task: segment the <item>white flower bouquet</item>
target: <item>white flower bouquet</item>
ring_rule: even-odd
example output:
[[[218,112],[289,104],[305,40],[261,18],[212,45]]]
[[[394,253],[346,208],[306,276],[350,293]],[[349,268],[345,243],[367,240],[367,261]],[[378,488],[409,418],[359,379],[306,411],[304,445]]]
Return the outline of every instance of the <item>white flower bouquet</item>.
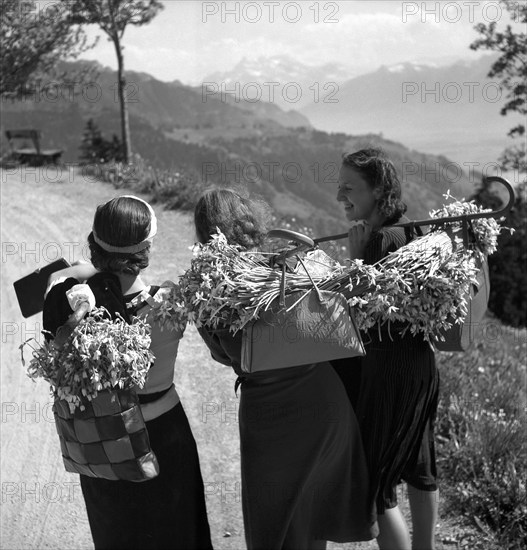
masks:
[[[478,285],[477,276],[482,264],[496,249],[500,227],[494,218],[481,218],[471,221],[471,243],[464,243],[462,224],[457,222],[432,227],[430,233],[414,240],[382,259],[373,266],[378,270],[374,286],[362,295],[350,298],[350,305],[354,307],[360,328],[364,330],[373,327],[376,323],[379,328],[384,324],[394,322],[404,323],[413,334],[422,333],[427,340],[443,340],[442,333],[450,329],[453,323],[462,324],[467,314],[467,299],[471,285]],[[455,201],[440,209],[430,212],[431,218],[450,217],[476,213],[488,212],[472,202]],[[452,199],[451,195],[446,195],[446,199]]]
[[[96,308],[75,327],[63,346],[58,347],[52,339],[34,348],[29,340],[20,346],[24,365],[23,351],[26,345],[32,348],[32,357],[27,368],[28,376],[33,379],[42,378],[50,383],[53,397],[67,401],[72,414],[78,408],[84,410],[86,401],[93,401],[102,390],[140,388],[144,385],[148,371],[154,359],[150,347],[150,325],[136,317],[130,325],[122,317],[112,320],[105,308]]]

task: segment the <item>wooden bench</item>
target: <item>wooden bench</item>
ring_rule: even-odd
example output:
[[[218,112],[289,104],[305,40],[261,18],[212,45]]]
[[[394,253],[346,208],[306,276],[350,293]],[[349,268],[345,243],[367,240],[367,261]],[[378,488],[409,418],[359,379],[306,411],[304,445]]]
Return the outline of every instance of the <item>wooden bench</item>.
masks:
[[[57,149],[42,149],[40,145],[42,133],[38,130],[30,129],[24,130],[7,130],[5,133],[9,144],[10,152],[10,160],[22,164],[28,164],[32,166],[40,166],[44,164],[59,164],[63,150]]]

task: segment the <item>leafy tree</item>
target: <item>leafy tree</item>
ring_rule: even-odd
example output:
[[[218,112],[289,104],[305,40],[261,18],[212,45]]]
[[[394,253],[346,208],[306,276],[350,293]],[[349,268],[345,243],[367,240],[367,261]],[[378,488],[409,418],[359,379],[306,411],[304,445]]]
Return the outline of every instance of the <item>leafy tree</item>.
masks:
[[[485,49],[500,52],[500,56],[491,67],[488,78],[499,77],[502,85],[507,91],[506,102],[501,110],[501,114],[505,115],[510,112],[516,112],[525,116],[527,111],[527,36],[525,32],[515,31],[509,23],[503,32],[498,32],[496,22],[492,22],[488,24],[480,23],[474,28],[482,35],[469,46],[474,50]],[[508,147],[503,153],[500,160],[505,169],[512,169],[522,172],[527,172],[525,145]],[[499,0],[513,21],[525,25],[527,21],[527,2],[514,0]],[[511,129],[508,134],[511,137],[522,137],[525,133],[525,124],[519,124]]]
[[[505,322],[514,326],[527,326],[527,254],[525,246],[527,235],[527,184],[525,180],[516,190],[517,195],[514,207],[507,217],[505,225],[513,229],[515,233],[502,232],[498,239],[498,251],[489,257],[489,266],[491,286],[489,304],[489,309]],[[485,49],[496,51],[501,54],[492,66],[487,76],[500,78],[503,88],[507,90],[506,101],[501,110],[501,114],[518,113],[525,116],[527,112],[527,36],[525,32],[516,31],[509,23],[503,31],[498,31],[496,21],[488,24],[480,23],[474,28],[482,35],[469,46],[474,50]],[[525,144],[507,147],[499,159],[504,169],[527,173]],[[527,23],[527,3],[510,0],[499,0],[514,22],[523,24]],[[503,204],[501,199],[491,191],[488,182],[484,181],[473,197],[483,206],[495,209]],[[513,138],[523,137],[525,133],[525,124],[518,124],[509,131],[508,135]]]
[[[122,145],[118,137],[114,134],[111,141],[105,139],[93,119],[89,119],[84,132],[80,149],[81,153],[80,158],[81,162],[90,164],[91,163],[95,164],[108,162],[113,160],[118,161],[122,161]]]
[[[86,37],[81,28],[74,24],[68,4],[53,3],[42,6],[31,0],[2,0],[2,7],[0,31],[0,97],[15,99],[29,94],[33,95],[41,88],[40,84],[43,79],[49,80],[50,76],[57,81],[65,79],[65,74],[57,71],[58,60],[68,57],[74,58],[94,44],[88,44]]]
[[[63,0],[61,1],[71,6],[74,22],[80,25],[95,24],[109,37],[113,44],[116,52],[118,68],[118,80],[117,84],[121,115],[121,138],[123,145],[123,160],[128,163],[131,158],[131,146],[128,111],[125,92],[126,88],[126,82],[124,72],[124,61],[122,41],[125,30],[128,25],[141,26],[149,22],[163,7],[159,0]]]
[[[499,234],[497,251],[489,257],[490,292],[489,309],[499,318],[507,324],[518,327],[527,326],[527,249],[525,245],[527,238],[527,181],[517,186],[515,204],[507,216],[503,225],[514,229],[513,233],[504,230]],[[488,182],[485,179],[473,197],[479,204],[487,208],[498,209],[504,205],[501,199],[492,191]]]

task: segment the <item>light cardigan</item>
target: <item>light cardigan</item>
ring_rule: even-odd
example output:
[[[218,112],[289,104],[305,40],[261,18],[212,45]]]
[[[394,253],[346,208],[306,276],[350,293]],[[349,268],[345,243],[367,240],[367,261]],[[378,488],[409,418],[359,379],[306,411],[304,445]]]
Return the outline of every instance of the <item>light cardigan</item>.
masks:
[[[152,297],[149,293],[150,286],[143,290],[134,300],[145,300],[144,304],[135,314],[151,326],[151,341],[150,348],[156,360],[149,370],[144,387],[135,389],[139,395],[150,394],[162,391],[171,386],[169,393],[177,394],[173,384],[175,365],[180,340],[183,335],[183,331],[173,326],[166,317],[162,320],[155,314],[169,299],[174,284],[166,281]],[[141,408],[147,408],[144,404]],[[176,401],[179,402],[179,396]],[[165,397],[164,395],[159,401]]]

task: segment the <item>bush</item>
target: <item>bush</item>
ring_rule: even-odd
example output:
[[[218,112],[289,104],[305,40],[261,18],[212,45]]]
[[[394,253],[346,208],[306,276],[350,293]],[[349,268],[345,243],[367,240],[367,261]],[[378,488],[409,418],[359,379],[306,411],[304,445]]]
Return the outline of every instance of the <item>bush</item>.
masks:
[[[182,169],[172,171],[156,169],[137,154],[133,154],[131,162],[127,165],[121,162],[112,162],[86,167],[90,174],[98,177],[103,181],[111,183],[117,188],[125,188],[132,191],[149,194],[149,200],[154,203],[162,203],[168,209],[192,210],[200,195],[206,187],[194,172]]]
[[[515,232],[502,231],[498,239],[498,250],[489,259],[490,292],[489,309],[507,324],[518,327],[527,326],[527,250],[524,243],[527,238],[527,182],[523,182],[516,189],[516,199],[513,208],[507,215],[503,226],[512,228]],[[495,209],[503,207],[503,201],[491,190],[488,182],[484,181],[473,197],[477,203],[489,208]]]
[[[106,163],[112,161],[120,162],[123,155],[122,144],[118,137],[114,134],[112,140],[108,140],[103,137],[101,132],[93,119],[89,119],[86,126],[80,148],[81,153],[80,158],[81,163],[86,164],[91,164]]]
[[[167,209],[189,210],[192,211],[200,196],[206,187],[198,178],[195,174],[182,171],[173,173],[162,173],[158,179],[159,183],[156,187],[152,198],[154,202],[159,202],[164,203]]]

